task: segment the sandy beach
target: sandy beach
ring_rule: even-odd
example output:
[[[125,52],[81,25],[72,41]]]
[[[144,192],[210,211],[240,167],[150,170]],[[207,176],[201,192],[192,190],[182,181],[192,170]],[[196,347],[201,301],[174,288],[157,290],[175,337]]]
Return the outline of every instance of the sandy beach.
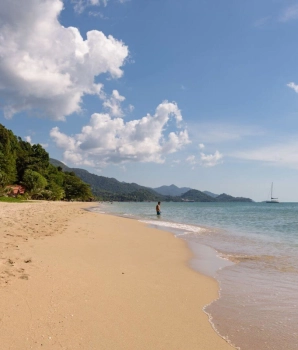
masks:
[[[216,281],[190,269],[188,265],[191,254],[185,242],[166,232],[150,228],[137,221],[113,216],[89,212],[83,209],[89,207],[91,203],[31,202],[10,204],[0,202],[0,342],[2,350],[39,349],[73,349],[104,350],[123,349],[132,350],[153,349],[182,350],[195,349],[209,350],[233,349],[212,328],[202,308],[218,297],[218,286]]]

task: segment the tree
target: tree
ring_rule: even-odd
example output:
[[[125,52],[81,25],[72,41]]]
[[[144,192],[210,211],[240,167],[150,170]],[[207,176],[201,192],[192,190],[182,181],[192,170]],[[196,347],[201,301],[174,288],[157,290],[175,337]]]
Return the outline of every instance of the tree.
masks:
[[[12,183],[16,180],[16,162],[18,146],[18,142],[16,137],[11,131],[6,129],[3,125],[0,124],[0,171],[2,174],[2,182],[5,177],[5,185]]]
[[[82,181],[73,173],[66,174],[61,167],[56,167],[49,163],[49,155],[40,144],[31,145],[29,142],[23,141],[20,137],[16,137],[12,132],[0,124],[0,193],[4,193],[7,185],[16,183],[25,185],[28,195],[36,199],[44,198],[52,200],[69,199],[90,200],[92,194],[89,186]]]
[[[65,173],[64,183],[65,199],[70,200],[80,200],[84,201],[89,200],[93,197],[90,188],[90,186],[83,182],[77,177],[72,173]]]
[[[60,200],[64,198],[65,197],[65,193],[63,188],[56,183],[55,182],[51,182],[47,187],[47,198],[45,199],[54,200]]]
[[[23,183],[28,191],[32,198],[38,198],[42,197],[42,192],[45,188],[47,185],[47,180],[40,174],[39,173],[29,169],[27,169],[24,174],[23,181]]]

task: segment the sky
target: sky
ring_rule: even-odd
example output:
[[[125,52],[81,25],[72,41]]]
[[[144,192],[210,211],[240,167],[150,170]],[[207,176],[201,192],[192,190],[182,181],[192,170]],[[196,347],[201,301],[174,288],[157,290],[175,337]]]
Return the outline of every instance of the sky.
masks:
[[[251,198],[256,201],[268,200],[272,181],[275,195],[283,202],[298,202],[298,48],[297,44],[298,22],[298,1],[288,0],[183,0],[9,0],[0,0],[0,123],[28,142],[43,145],[52,158],[58,159],[71,167],[84,168],[92,173],[151,187],[174,184],[178,186]]]

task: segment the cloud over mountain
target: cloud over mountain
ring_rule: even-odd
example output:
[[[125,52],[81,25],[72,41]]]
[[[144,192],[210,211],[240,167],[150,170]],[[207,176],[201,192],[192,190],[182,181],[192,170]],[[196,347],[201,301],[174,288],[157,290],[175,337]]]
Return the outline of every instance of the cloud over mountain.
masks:
[[[111,36],[105,36],[101,31],[95,30],[87,32],[85,41],[77,28],[73,27],[66,28],[59,23],[59,16],[63,8],[63,2],[59,0],[28,0],[24,1],[14,0],[0,0],[0,94],[1,105],[6,118],[10,118],[18,112],[29,111],[56,120],[63,120],[67,115],[81,111],[82,96],[89,94],[100,95],[103,87],[102,83],[95,83],[95,77],[104,73],[109,73],[114,79],[122,76],[123,72],[121,68],[128,56],[128,49],[125,44]]]
[[[113,118],[111,114],[103,113],[96,113],[92,115],[89,124],[83,127],[81,133],[72,136],[68,136],[60,132],[58,127],[53,128],[50,134],[57,146],[63,149],[65,160],[77,164],[82,164],[100,167],[104,166],[109,163],[118,164],[128,162],[149,162],[162,163],[166,155],[177,151],[190,142],[188,136],[187,130],[179,130],[179,125],[182,120],[181,112],[176,104],[165,101],[157,107],[154,115],[147,114],[146,116],[138,120],[133,120],[126,122],[120,117]],[[177,129],[170,132],[168,123],[171,119],[175,120]],[[115,92],[114,96],[119,96]]]

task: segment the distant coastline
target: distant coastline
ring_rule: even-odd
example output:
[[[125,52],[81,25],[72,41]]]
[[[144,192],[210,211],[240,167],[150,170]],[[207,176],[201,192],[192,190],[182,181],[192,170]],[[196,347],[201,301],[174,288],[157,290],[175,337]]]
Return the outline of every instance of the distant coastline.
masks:
[[[132,183],[121,182],[114,178],[110,178],[93,174],[84,169],[78,168],[69,168],[63,163],[50,157],[50,163],[55,166],[63,169],[63,171],[72,172],[83,181],[90,186],[93,196],[99,200],[106,201],[133,202],[159,201],[170,202],[223,202],[253,202],[253,199],[242,197],[234,197],[225,193],[218,195],[208,191],[201,191],[187,187],[179,188],[173,184],[169,186],[162,186],[158,188],[151,188]]]

